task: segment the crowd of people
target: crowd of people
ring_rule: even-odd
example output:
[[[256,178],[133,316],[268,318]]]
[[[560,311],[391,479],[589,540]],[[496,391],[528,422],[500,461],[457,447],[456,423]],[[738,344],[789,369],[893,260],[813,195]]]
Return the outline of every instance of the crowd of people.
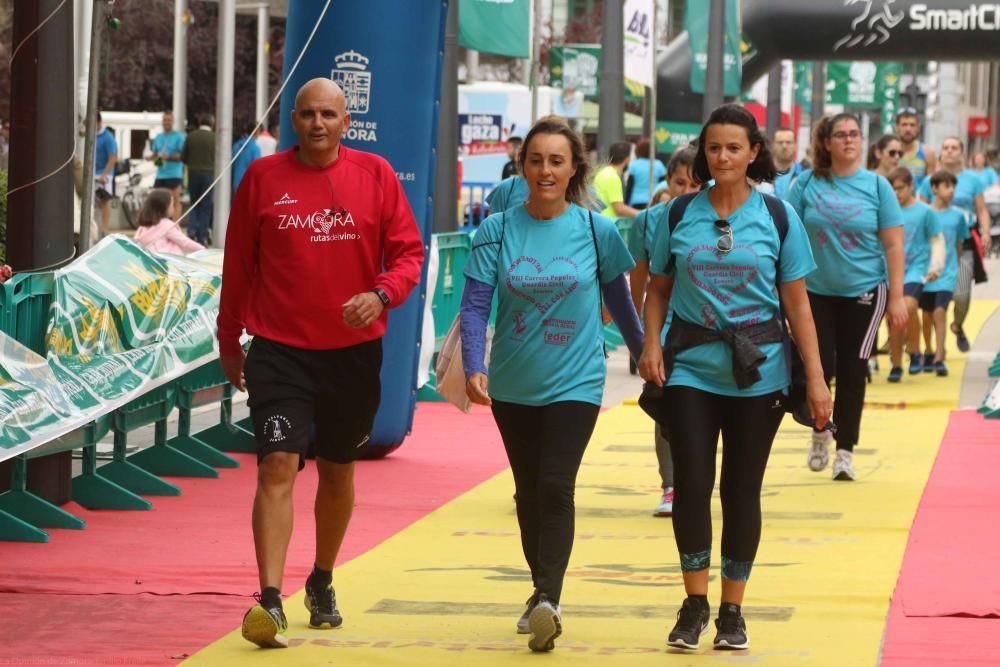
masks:
[[[533,650],[549,650],[563,628],[559,600],[572,540],[572,485],[591,428],[603,378],[596,360],[589,397],[582,393],[587,374],[565,378],[568,354],[583,368],[601,346],[594,296],[601,294],[629,349],[631,369],[647,381],[640,402],[650,415],[661,490],[653,515],[671,517],[687,594],[667,644],[692,650],[709,625],[708,576],[711,554],[710,500],[715,481],[716,442],[722,437],[722,582],[715,648],[745,648],[749,643],[740,607],[760,536],[760,487],[770,448],[784,412],[795,410],[792,366],[796,366],[813,432],[804,450],[808,469],[848,482],[855,480],[854,456],[882,320],[887,322],[890,383],[903,382],[905,351],[908,373],[947,376],[946,335],[951,331],[961,352],[970,350],[964,327],[973,283],[986,279],[981,257],[992,241],[983,191],[998,186],[995,151],[980,151],[968,162],[961,138],[948,137],[937,151],[921,142],[918,112],[906,107],[896,117],[896,131],[866,145],[860,118],[845,112],[816,122],[805,158],[799,159],[795,131],[782,127],[766,139],[747,110],[728,104],[715,110],[696,141],[672,154],[666,166],[652,155],[649,141],[612,143],[588,186],[577,142],[554,117],[538,121],[505,166],[504,179],[486,198],[492,213],[476,233],[462,308],[463,347],[470,400],[492,407],[512,464],[523,547],[535,587],[517,624]],[[614,260],[614,269],[583,290],[589,265],[579,255],[608,253],[605,220],[632,219],[628,243],[631,263]],[[567,238],[580,233],[580,245],[566,260],[575,270],[559,276],[525,276],[523,263],[542,268],[566,251]],[[486,322],[494,292],[499,305],[493,349],[484,363]],[[615,272],[627,272],[631,302],[623,306]],[[641,351],[637,354],[632,310],[644,324]],[[583,242],[588,220],[594,236],[589,252]],[[567,275],[579,280],[579,291],[566,288]]]
[[[134,239],[141,245],[164,245],[167,233],[164,220],[179,221],[183,212],[181,193],[186,185],[192,207],[186,217],[184,229],[176,224],[177,230],[168,234],[174,240],[179,232],[185,235],[196,245],[172,243],[171,252],[176,252],[183,248],[203,248],[211,243],[215,172],[215,144],[214,117],[210,114],[198,114],[195,124],[186,134],[175,128],[173,113],[168,110],[162,113],[162,130],[150,140],[147,157],[155,164],[156,170],[153,186],[142,203],[145,210],[151,198],[156,211],[162,208],[162,190],[169,192],[172,204],[159,218],[152,219],[147,211],[141,209],[138,222],[140,228],[155,226],[161,230],[154,234],[140,230]],[[119,172],[118,146],[114,131],[103,123],[98,111],[95,159],[95,203],[100,214],[100,234],[111,234],[111,202],[120,194],[115,191],[115,177]],[[257,128],[252,125],[241,129],[233,143],[232,154],[233,159],[231,179],[233,196],[252,161],[276,152],[279,125],[273,122],[269,128]]]

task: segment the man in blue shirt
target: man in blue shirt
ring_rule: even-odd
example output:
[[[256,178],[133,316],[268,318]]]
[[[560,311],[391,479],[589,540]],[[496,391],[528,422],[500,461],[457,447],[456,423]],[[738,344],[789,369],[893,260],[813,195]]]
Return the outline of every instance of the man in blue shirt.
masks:
[[[235,159],[232,165],[232,195],[234,198],[244,175],[252,162],[261,157],[261,151],[252,134],[253,125],[241,133],[240,138],[235,141],[232,146],[232,157]]]
[[[163,112],[162,120],[163,132],[153,138],[151,145],[154,161],[157,166],[157,172],[154,187],[169,189],[172,194],[175,216],[180,214],[180,193],[183,180],[183,164],[180,159],[184,143],[184,135],[173,129],[174,120],[172,112],[168,110]]]
[[[97,113],[97,129],[95,159],[96,164],[95,173],[95,199],[101,211],[101,232],[102,236],[110,234],[111,202],[114,196],[114,187],[115,165],[117,161],[118,147],[113,133],[110,129],[103,126],[101,112]]]

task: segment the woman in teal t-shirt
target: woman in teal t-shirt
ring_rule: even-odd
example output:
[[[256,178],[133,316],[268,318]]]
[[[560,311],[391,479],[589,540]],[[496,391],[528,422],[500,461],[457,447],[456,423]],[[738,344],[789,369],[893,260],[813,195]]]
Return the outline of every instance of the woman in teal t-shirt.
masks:
[[[662,223],[657,227],[650,259],[651,278],[645,306],[645,338],[639,371],[644,379],[664,389],[660,418],[671,446],[675,475],[673,523],[686,595],[667,644],[695,650],[709,622],[708,588],[712,541],[711,500],[714,486],[717,444],[721,433],[723,454],[720,494],[722,499],[721,600],[714,647],[721,649],[747,648],[748,640],[740,608],[761,535],[760,491],[774,437],[783,418],[789,382],[778,293],[805,365],[810,410],[821,429],[831,413],[830,393],[824,381],[804,278],[816,266],[801,223],[793,210],[775,197],[767,200],[747,182],[773,182],[777,173],[766,141],[751,113],[739,105],[724,105],[714,110],[700,136],[692,174],[700,183],[715,182],[708,190],[673,200]],[[782,208],[788,223],[783,240],[767,202]],[[670,230],[670,210],[679,205],[687,205],[674,230]],[[669,308],[673,315],[663,350],[659,336]]]
[[[904,240],[902,212],[891,185],[883,177],[862,168],[863,142],[859,119],[850,113],[844,113],[822,119],[814,129],[812,146],[815,168],[802,174],[790,190],[787,200],[800,216],[806,228],[818,268],[806,281],[818,335],[823,367],[828,383],[836,376],[836,395],[833,419],[837,426],[835,459],[832,479],[844,481],[854,480],[853,451],[858,440],[867,381],[868,363],[882,318],[888,309],[891,328],[898,331],[906,325],[907,313],[903,291],[904,263]],[[832,433],[813,431],[807,465],[814,471],[824,471],[829,461],[829,443],[834,437]]]
[[[562,630],[560,604],[563,582],[573,543],[575,479],[600,409],[606,372],[603,338],[602,297],[636,359],[641,351],[642,332],[624,274],[635,265],[613,222],[582,207],[588,168],[583,140],[559,117],[539,119],[524,139],[519,162],[529,191],[527,201],[486,218],[477,233],[468,265],[461,309],[462,353],[470,401],[491,406],[506,449],[515,483],[517,513],[523,551],[535,586],[517,626],[518,632],[531,635],[528,644],[533,651],[550,651]],[[498,311],[488,370],[484,362],[485,332],[494,290],[497,294]]]

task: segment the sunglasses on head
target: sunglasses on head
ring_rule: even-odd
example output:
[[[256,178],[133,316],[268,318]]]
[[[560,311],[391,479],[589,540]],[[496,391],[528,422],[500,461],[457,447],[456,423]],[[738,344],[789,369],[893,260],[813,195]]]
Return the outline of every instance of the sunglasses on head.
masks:
[[[716,243],[716,247],[719,252],[725,254],[732,250],[734,246],[734,242],[733,233],[730,224],[725,219],[717,219],[714,223],[716,230],[723,234]]]

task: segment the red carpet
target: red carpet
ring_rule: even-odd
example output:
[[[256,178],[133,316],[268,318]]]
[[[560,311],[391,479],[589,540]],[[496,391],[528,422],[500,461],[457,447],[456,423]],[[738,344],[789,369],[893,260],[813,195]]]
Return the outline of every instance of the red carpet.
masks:
[[[88,511],[72,503],[65,508],[88,523],[84,531],[53,530],[48,544],[0,543],[0,604],[14,624],[4,641],[3,655],[29,661],[66,657],[105,663],[114,656],[128,656],[131,664],[170,664],[237,627],[254,591],[258,590],[250,521],[257,463],[252,455],[237,455],[242,463],[239,469],[221,470],[219,479],[171,479],[183,489],[181,497],[154,497],[152,512]],[[382,461],[359,462],[356,474],[356,508],[339,560],[342,565],[507,467],[503,447],[488,409],[465,415],[448,404],[420,403],[413,431],[402,447]],[[294,532],[288,555],[284,590],[291,593],[301,587],[313,563],[313,531],[312,502],[316,485],[316,469],[310,462],[299,476],[295,491],[296,515]]]
[[[1000,580],[995,573],[1000,551],[1000,532],[996,531],[1000,508],[1000,421],[986,419],[972,411],[953,412],[939,452],[915,518],[890,611],[883,650],[883,665],[1000,665],[1000,648],[994,648],[1000,633]]]

